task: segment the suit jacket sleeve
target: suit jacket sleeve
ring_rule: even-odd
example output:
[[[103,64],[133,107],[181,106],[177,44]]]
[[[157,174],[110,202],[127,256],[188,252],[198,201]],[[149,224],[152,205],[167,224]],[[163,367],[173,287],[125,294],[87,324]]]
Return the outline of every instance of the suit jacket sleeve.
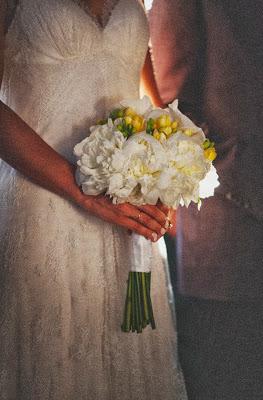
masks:
[[[151,44],[151,49],[156,80],[163,102],[167,104],[176,98],[180,99],[181,104],[186,104],[190,107],[200,111],[200,102],[202,94],[202,81],[201,62],[202,58],[201,55],[205,45],[202,41],[202,25],[199,18],[199,9],[195,0],[155,0],[149,15],[150,22]]]

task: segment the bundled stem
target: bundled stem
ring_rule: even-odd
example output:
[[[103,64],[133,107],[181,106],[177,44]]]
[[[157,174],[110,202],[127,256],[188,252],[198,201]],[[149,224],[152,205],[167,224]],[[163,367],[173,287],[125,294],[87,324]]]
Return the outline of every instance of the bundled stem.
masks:
[[[123,332],[134,332],[141,333],[144,328],[148,325],[151,325],[152,329],[155,329],[156,327],[153,314],[153,311],[150,293],[151,283],[151,272],[138,272],[130,271],[128,279],[128,285],[125,306],[124,314],[123,323],[121,327]]]

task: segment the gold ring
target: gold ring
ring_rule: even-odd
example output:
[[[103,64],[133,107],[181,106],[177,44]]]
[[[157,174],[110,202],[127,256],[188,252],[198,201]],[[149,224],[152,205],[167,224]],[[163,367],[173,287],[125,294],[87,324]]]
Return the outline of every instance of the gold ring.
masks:
[[[173,226],[173,225],[169,220],[169,227],[167,228],[171,229]]]
[[[142,219],[141,218],[141,215],[143,214],[139,213],[138,216],[138,220]]]

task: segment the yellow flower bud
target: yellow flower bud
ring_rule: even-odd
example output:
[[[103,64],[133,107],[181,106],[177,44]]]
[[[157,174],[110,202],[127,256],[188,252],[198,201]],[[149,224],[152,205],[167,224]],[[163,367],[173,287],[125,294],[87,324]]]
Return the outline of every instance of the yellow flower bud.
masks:
[[[124,119],[126,124],[127,124],[127,125],[132,123],[132,118],[130,116],[126,116]]]
[[[169,127],[170,127],[172,123],[171,119],[169,115],[166,115],[166,126]]]
[[[172,133],[172,129],[169,125],[168,127],[162,128],[161,131],[162,132],[166,134],[166,136],[170,136]]]
[[[161,134],[156,128],[153,133],[153,137],[157,140],[160,140]]]
[[[211,147],[209,148],[205,150],[204,149],[205,158],[211,161],[214,161],[217,155],[216,151],[214,147]]]
[[[171,125],[173,132],[177,132],[176,131],[178,128],[178,124],[179,126],[178,121],[174,121]]]
[[[185,129],[184,132],[184,134],[190,137],[193,135],[193,131],[190,129]]]
[[[139,115],[135,115],[132,120],[132,122],[131,122],[136,131],[136,132],[140,132],[144,130],[145,128],[145,123],[144,119],[140,116]]]
[[[162,132],[160,132],[160,142],[162,142],[166,140],[167,139],[166,135]]]
[[[137,133],[140,131],[141,124],[139,122],[135,121],[133,121],[132,124],[134,128]]]
[[[167,122],[166,115],[161,115],[158,119],[157,117],[156,123],[158,128],[163,128],[167,126],[167,124],[166,126]]]
[[[133,121],[134,122],[141,122],[141,118],[142,119],[139,115],[135,115],[135,117],[134,115],[132,119]]]
[[[136,112],[130,107],[129,107],[125,109],[125,116],[129,116],[132,117],[136,115]]]
[[[166,133],[161,132],[156,129],[155,131],[154,129],[153,136],[156,140],[157,140],[161,142],[167,139],[166,135],[164,134]]]

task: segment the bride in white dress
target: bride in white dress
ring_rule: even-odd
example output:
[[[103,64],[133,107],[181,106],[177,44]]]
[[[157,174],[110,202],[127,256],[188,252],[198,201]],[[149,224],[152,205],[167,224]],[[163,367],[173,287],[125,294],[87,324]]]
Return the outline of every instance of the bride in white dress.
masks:
[[[105,197],[92,198],[83,195],[75,183],[72,149],[87,133],[87,128],[121,99],[139,97],[139,80],[148,45],[148,28],[143,6],[139,0],[100,1],[54,0],[3,0],[0,5],[1,27],[2,79],[0,113],[0,211],[0,399],[8,400],[181,400],[186,398],[183,381],[177,361],[176,334],[167,297],[165,272],[155,244],[155,260],[152,293],[157,325],[157,330],[146,329],[142,334],[123,333],[120,328],[125,298],[127,276],[132,260],[127,256],[128,229],[136,231],[154,241],[162,235],[166,219],[166,210],[156,207],[113,206]]]

